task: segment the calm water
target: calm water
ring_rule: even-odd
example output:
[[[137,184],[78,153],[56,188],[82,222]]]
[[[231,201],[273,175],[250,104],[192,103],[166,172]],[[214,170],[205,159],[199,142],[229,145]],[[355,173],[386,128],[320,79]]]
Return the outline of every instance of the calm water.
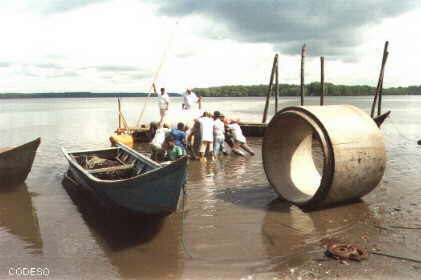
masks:
[[[421,224],[419,219],[421,196],[421,148],[415,144],[421,137],[421,97],[384,97],[383,110],[392,110],[392,114],[382,127],[386,142],[388,158],[386,173],[380,186],[359,203],[308,213],[277,199],[266,179],[261,162],[260,139],[249,139],[250,146],[257,152],[255,157],[224,157],[212,162],[190,162],[184,215],[180,213],[173,215],[158,223],[134,220],[109,223],[107,216],[74,193],[72,200],[61,182],[67,165],[59,147],[70,150],[103,147],[109,146],[109,139],[117,125],[117,99],[48,99],[0,100],[0,146],[17,145],[41,136],[42,140],[33,168],[25,184],[12,192],[0,193],[0,279],[8,279],[10,268],[25,267],[48,268],[49,278],[58,279],[239,279],[275,279],[285,274],[286,268],[299,266],[309,261],[311,254],[302,254],[318,248],[321,239],[338,236],[351,238],[356,226],[365,230],[378,244],[395,249],[396,244],[373,229],[369,230],[367,224],[384,223],[389,216],[388,208],[409,206],[412,210],[403,218],[408,222]],[[206,111],[219,110],[230,116],[246,121],[260,121],[264,103],[263,98],[207,98],[204,105]],[[125,98],[122,104],[129,124],[134,125],[143,104],[143,98]],[[368,112],[372,97],[327,97],[327,104],[353,104]],[[405,239],[399,247],[408,256],[421,258],[420,235]],[[157,105],[152,101],[145,114],[145,122],[155,120],[158,115]],[[281,98],[279,106],[296,105],[298,98]],[[306,98],[307,105],[319,103],[317,98]],[[181,99],[173,98],[174,106],[181,107]]]

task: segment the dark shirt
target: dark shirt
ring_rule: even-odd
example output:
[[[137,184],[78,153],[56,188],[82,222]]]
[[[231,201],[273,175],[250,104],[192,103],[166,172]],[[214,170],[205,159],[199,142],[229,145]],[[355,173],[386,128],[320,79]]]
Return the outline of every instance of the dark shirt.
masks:
[[[186,133],[183,131],[177,129],[173,129],[172,131],[171,129],[171,134],[175,139],[175,144],[180,147],[183,147],[184,149],[184,145],[186,138]]]

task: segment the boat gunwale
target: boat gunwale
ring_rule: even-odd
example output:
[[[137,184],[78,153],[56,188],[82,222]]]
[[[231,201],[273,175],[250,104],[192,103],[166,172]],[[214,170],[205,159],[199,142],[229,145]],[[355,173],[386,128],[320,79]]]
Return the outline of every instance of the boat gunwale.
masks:
[[[106,185],[109,185],[117,183],[126,183],[137,180],[141,177],[160,171],[164,169],[171,168],[178,164],[182,161],[186,159],[186,156],[180,158],[168,165],[162,165],[152,160],[147,158],[143,155],[133,150],[131,150],[126,146],[120,143],[116,143],[120,146],[115,147],[93,150],[85,150],[80,152],[96,152],[121,149],[126,152],[132,155],[138,159],[143,160],[145,164],[154,165],[155,168],[146,172],[129,178],[112,180],[106,180],[100,179],[96,177],[90,173],[79,164],[76,160],[71,157],[71,154],[75,153],[79,153],[79,151],[69,152],[62,147],[61,150],[71,166],[75,168],[83,174],[87,176],[92,181]]]
[[[25,143],[18,146],[8,147],[1,147],[3,148],[7,148],[7,150],[1,151],[0,150],[0,155],[3,155],[16,152],[16,151],[29,147],[35,146],[35,148],[33,150],[36,152],[38,148],[41,143],[41,137],[39,137],[31,141]]]

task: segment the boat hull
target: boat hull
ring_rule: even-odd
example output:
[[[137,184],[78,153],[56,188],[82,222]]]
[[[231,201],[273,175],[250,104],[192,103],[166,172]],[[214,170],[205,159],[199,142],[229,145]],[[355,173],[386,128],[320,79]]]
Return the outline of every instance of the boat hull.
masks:
[[[0,150],[0,187],[7,186],[11,186],[18,185],[24,182],[28,175],[31,170],[32,166],[36,153],[42,139],[38,138],[33,141],[14,148],[4,148]]]
[[[73,160],[69,160],[69,167],[68,174],[77,186],[88,192],[102,207],[113,208],[133,214],[142,215],[168,215],[176,210],[180,194],[186,179],[186,166],[187,160],[185,157],[166,166],[155,166],[153,170],[146,172],[145,174],[127,179],[117,180],[103,180],[95,178]],[[131,155],[135,154],[137,159],[142,159],[143,156],[131,150]],[[118,143],[118,150],[125,146]]]
[[[244,136],[249,137],[263,137],[266,129],[267,128],[267,124],[265,123],[240,123],[240,126],[242,130]]]

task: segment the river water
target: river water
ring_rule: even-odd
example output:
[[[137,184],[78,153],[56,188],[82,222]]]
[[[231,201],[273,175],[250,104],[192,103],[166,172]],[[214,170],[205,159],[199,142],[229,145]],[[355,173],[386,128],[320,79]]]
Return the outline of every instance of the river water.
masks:
[[[189,162],[184,211],[170,216],[158,223],[148,221],[130,220],[110,223],[107,216],[75,193],[70,197],[61,181],[68,166],[61,152],[61,146],[69,150],[109,147],[109,139],[117,125],[117,102],[115,98],[82,99],[40,99],[0,100],[0,146],[18,145],[40,136],[42,141],[31,172],[25,184],[11,192],[0,192],[0,279],[16,279],[16,268],[41,268],[44,274],[30,279],[45,279],[45,273],[51,279],[285,279],[313,279],[334,277],[328,271],[356,279],[361,277],[358,271],[336,267],[338,263],[321,260],[320,243],[327,239],[335,238],[358,243],[368,249],[396,253],[413,258],[421,258],[421,235],[418,230],[405,229],[397,230],[380,228],[392,224],[421,226],[421,174],[421,147],[416,143],[421,137],[421,97],[388,96],[383,99],[383,109],[393,111],[382,127],[385,138],[388,160],[385,175],[380,185],[360,202],[338,207],[306,213],[294,206],[279,200],[268,183],[262,167],[261,154],[261,138],[248,138],[249,145],[257,152],[253,157],[225,156],[209,162],[193,161]],[[264,98],[206,98],[204,108],[208,111],[219,110],[229,117],[239,118],[243,121],[260,121],[264,105]],[[362,263],[359,269],[374,279],[417,279],[420,267],[396,260],[373,255],[366,264]],[[135,124],[145,99],[141,98],[124,98],[123,109],[130,126]],[[372,97],[326,97],[326,104],[353,104],[368,112]],[[155,120],[159,114],[154,99],[144,114],[144,122]],[[280,107],[296,105],[298,98],[289,97],[278,100]],[[317,105],[319,99],[311,97],[306,99],[306,105]],[[181,98],[172,98],[172,106],[181,108]]]

